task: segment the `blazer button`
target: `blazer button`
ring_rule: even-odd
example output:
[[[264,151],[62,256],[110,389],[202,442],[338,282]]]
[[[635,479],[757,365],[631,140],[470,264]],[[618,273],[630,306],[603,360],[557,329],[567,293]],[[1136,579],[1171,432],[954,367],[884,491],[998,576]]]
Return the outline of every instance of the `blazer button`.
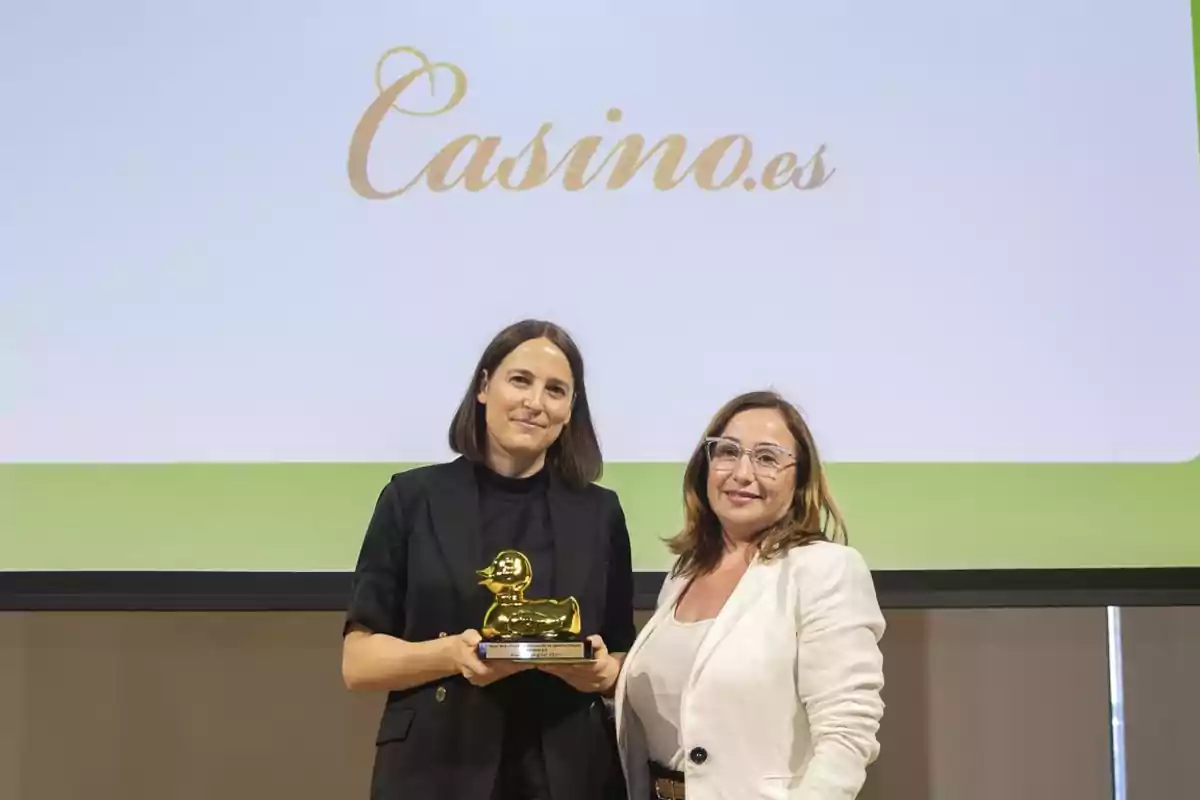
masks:
[[[707,751],[702,747],[698,746],[691,749],[689,753],[689,758],[692,763],[699,765],[705,763],[708,757]]]
[[[435,700],[439,703],[444,702],[447,692],[445,686],[438,686],[435,692]]]

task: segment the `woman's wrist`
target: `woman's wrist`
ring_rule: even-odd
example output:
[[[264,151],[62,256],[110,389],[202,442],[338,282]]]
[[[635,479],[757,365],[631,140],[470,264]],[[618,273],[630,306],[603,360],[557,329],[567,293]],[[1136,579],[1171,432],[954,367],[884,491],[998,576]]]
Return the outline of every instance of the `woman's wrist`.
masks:
[[[600,691],[601,694],[606,697],[612,697],[615,692],[615,688],[618,681],[624,658],[624,653],[617,653],[608,655],[609,666],[606,671],[604,684]]]
[[[463,645],[458,635],[443,635],[433,642],[437,650],[439,663],[443,672],[448,675],[453,675],[460,671],[458,656],[459,648]]]

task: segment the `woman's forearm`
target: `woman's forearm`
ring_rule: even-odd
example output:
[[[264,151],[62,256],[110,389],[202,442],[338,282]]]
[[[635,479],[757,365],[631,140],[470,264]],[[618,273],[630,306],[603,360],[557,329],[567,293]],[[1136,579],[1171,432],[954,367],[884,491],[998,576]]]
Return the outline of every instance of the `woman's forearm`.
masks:
[[[457,637],[448,637],[422,642],[411,642],[387,635],[357,630],[347,633],[343,645],[342,675],[346,686],[352,690],[403,690],[458,673],[459,669],[453,655],[453,648],[457,643]]]

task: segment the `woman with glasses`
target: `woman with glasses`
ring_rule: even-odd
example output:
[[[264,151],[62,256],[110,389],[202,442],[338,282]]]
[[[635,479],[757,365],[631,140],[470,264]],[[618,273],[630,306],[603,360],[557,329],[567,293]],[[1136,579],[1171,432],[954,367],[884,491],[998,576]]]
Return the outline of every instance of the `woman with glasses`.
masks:
[[[618,743],[631,800],[651,798],[845,800],[856,797],[879,750],[876,736],[883,713],[881,637],[885,628],[869,571],[860,555],[846,544],[844,523],[830,491],[812,435],[797,409],[773,392],[754,392],[734,398],[715,415],[687,466],[684,481],[686,523],[669,544],[677,559],[660,593],[658,607],[627,654],[615,694]]]

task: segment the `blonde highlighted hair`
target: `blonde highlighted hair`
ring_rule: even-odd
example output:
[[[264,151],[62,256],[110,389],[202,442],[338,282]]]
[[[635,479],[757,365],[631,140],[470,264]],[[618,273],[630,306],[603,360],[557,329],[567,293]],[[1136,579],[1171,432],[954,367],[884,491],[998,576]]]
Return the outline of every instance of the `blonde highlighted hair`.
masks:
[[[760,532],[757,541],[760,557],[769,560],[795,547],[822,541],[848,543],[848,535],[843,517],[833,497],[811,432],[799,411],[783,397],[773,391],[754,391],[737,396],[725,404],[712,418],[686,467],[683,484],[685,511],[685,524],[681,532],[666,542],[672,553],[678,557],[672,574],[687,577],[705,574],[717,566],[724,551],[724,537],[721,525],[708,500],[707,485],[709,466],[705,443],[708,438],[721,435],[734,416],[749,409],[775,409],[782,415],[790,432],[797,442],[795,470],[795,491],[790,508],[782,519]]]

